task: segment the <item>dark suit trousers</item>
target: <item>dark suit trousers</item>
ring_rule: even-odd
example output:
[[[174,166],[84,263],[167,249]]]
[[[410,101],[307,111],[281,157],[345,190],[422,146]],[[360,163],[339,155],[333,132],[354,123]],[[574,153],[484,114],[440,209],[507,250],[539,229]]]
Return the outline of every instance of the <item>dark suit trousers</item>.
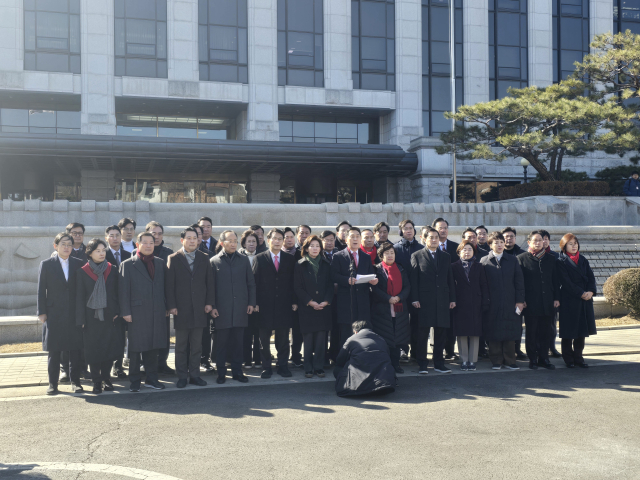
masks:
[[[444,366],[443,351],[447,336],[446,328],[440,327],[434,327],[433,352],[432,358],[433,360],[434,366],[439,367]],[[418,340],[416,356],[420,368],[426,368],[429,363],[427,357],[429,333],[430,333],[430,327],[420,326],[418,330]]]
[[[573,339],[561,339],[561,348],[563,360],[568,364],[574,363],[576,364],[580,363],[584,363],[583,352],[585,345],[585,337]]]
[[[242,375],[243,343],[244,327],[233,327],[223,329],[216,329],[215,335],[216,361],[217,372],[219,377],[225,377],[227,370],[226,365],[227,355],[230,359],[232,375]]]
[[[94,384],[98,384],[102,382],[110,381],[110,372],[113,365],[113,361],[106,361],[104,362],[98,362],[90,364],[91,377]]]
[[[330,334],[330,339],[329,354],[328,358],[335,362],[338,354],[343,344],[340,343],[340,331],[339,326],[337,322],[337,311],[336,298],[334,295],[334,302],[331,306],[332,310],[332,328]]]
[[[170,345],[170,318],[168,315],[166,318],[166,322],[167,342],[166,347],[162,348],[158,350],[158,365],[163,367],[167,365],[167,360],[169,355]],[[146,365],[145,368],[146,370]]]
[[[512,365],[516,364],[515,341],[488,341],[489,354],[488,352],[489,358],[493,365],[499,365],[503,364],[508,365]]]
[[[72,383],[80,384],[80,375],[82,370],[81,367],[80,354],[81,350],[74,350],[69,352],[51,351],[48,352],[48,375],[50,384],[57,385],[59,380],[61,358],[66,354],[68,358],[67,363],[68,374]]]
[[[338,350],[338,352],[339,352],[341,348],[346,342],[353,334],[353,328],[351,324],[347,324],[341,323],[339,325],[338,323],[340,338],[340,346]]]
[[[259,363],[261,359],[260,352],[260,348],[259,329],[257,325],[252,325],[250,320],[250,326],[244,329],[243,348],[244,363],[250,363],[252,362]]]
[[[291,347],[291,358],[292,362],[296,363],[300,363],[302,359],[302,353],[301,355],[303,340],[303,336],[300,330],[299,322],[298,318],[298,314],[299,313],[295,312],[294,317],[294,324],[291,330],[291,336],[292,340]]]
[[[175,358],[175,368],[179,379],[185,379],[188,377],[195,378],[200,376],[200,363],[202,339],[202,329],[198,327],[190,329],[176,329]]]
[[[211,360],[212,346],[212,337],[211,328],[208,324],[203,330],[201,346],[201,356],[200,363],[203,364],[208,362]],[[209,323],[211,318],[208,318]]]
[[[554,316],[537,316],[525,315],[526,337],[526,352],[531,362],[544,361],[548,361],[549,357],[550,340],[552,323]]]
[[[63,351],[61,355],[60,367],[63,371],[69,375],[70,357],[70,351]],[[84,349],[78,350],[79,354],[79,362],[78,367],[82,373],[87,370],[87,364],[85,358]]]
[[[130,355],[129,378],[132,383],[141,381],[140,368],[141,363],[145,366],[146,381],[157,381],[158,377],[158,360],[159,356],[157,348],[146,352],[134,352],[130,351]]]
[[[455,346],[456,338],[453,333],[453,328],[446,328],[446,339],[444,347],[447,356],[453,356],[455,352]],[[453,312],[454,311],[450,310],[450,314],[451,326],[453,323]]]
[[[304,340],[304,368],[305,372],[322,370],[324,366],[326,338],[326,332],[322,331],[323,332],[316,332],[304,334],[303,338]]]
[[[290,350],[289,345],[289,328],[281,328],[279,329],[275,329],[275,345],[277,353],[277,366],[286,367],[289,357]],[[263,370],[271,370],[272,366],[270,344],[270,338],[273,331],[268,329],[259,329],[260,349]]]

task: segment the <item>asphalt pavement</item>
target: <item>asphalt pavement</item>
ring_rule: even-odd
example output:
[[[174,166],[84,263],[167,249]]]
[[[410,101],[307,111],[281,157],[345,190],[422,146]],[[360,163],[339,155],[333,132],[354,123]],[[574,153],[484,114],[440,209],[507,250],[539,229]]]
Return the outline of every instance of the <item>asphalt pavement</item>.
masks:
[[[272,478],[277,479],[405,479],[640,479],[638,412],[640,405],[640,354],[590,360],[591,369],[523,370],[447,375],[402,375],[396,392],[383,397],[337,398],[332,381],[293,381],[267,384],[231,385],[227,388],[188,389],[133,394],[113,393],[98,395],[42,397],[42,387],[2,389],[0,404],[0,478],[99,479],[146,478],[159,480]]]

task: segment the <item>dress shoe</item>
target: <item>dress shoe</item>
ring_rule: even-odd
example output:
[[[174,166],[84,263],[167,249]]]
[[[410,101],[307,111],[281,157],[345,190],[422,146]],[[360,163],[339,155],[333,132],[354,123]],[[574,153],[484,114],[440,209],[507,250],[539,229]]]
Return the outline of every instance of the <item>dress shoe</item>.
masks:
[[[177,383],[177,388],[185,388],[187,385],[188,380],[185,378],[181,379],[179,379]]]
[[[196,378],[190,378],[189,380],[189,384],[200,386],[206,386],[207,384],[208,383],[199,377],[194,377]]]
[[[46,392],[47,395],[56,395],[59,393],[58,386],[53,384],[49,384],[48,388]]]
[[[101,382],[99,383],[94,383],[92,391],[95,394],[101,394],[103,391],[102,384]]]
[[[396,373],[400,374],[404,373],[404,369],[403,369],[398,365],[399,366],[394,366],[394,369]]]
[[[325,377],[325,373],[324,370],[320,369],[321,370],[316,370],[315,373],[319,378],[323,378]]]
[[[59,381],[59,383],[70,383],[70,379],[68,374],[67,372],[63,372],[60,376]]]
[[[252,362],[246,362],[243,364],[243,368],[247,369],[251,369],[253,365],[252,366]]]
[[[308,378],[312,378],[314,374],[314,372],[312,371],[309,371],[305,372],[305,377]]]
[[[468,364],[466,362],[462,362],[460,366],[461,371],[468,371]]]
[[[445,360],[455,360],[459,358],[455,353],[450,353],[452,354],[446,354],[444,357]]]
[[[201,362],[200,367],[200,371],[202,372],[211,373],[215,372],[215,367],[208,361],[206,362]]]
[[[166,375],[174,375],[176,371],[167,365],[163,365],[158,367],[158,373]]]
[[[527,356],[521,351],[516,351],[516,359],[519,360],[526,360],[527,358]]]
[[[130,363],[130,359],[128,358],[124,358],[123,361],[123,367],[129,367]]]
[[[266,379],[271,378],[272,374],[272,370],[270,369],[266,370],[264,370],[261,374],[261,378],[264,379]]]
[[[77,383],[72,383],[71,387],[74,394],[75,393],[79,393],[84,391],[84,390],[81,384]]]
[[[587,363],[581,362],[583,363],[576,363],[577,366],[581,368],[589,368],[589,365]]]
[[[120,378],[122,379],[127,377],[127,376],[123,369],[114,367],[112,370],[111,375],[112,377],[116,378]]]
[[[303,363],[302,360],[295,359],[297,360],[291,360],[292,365],[297,368],[299,368],[303,367]]]
[[[148,388],[151,388],[156,390],[160,390],[165,389],[165,388],[166,387],[157,380],[148,380],[148,378],[145,382],[144,386]]]
[[[136,382],[132,382],[130,386],[130,391],[133,392],[139,392],[141,384],[140,381],[134,381]]]
[[[550,353],[553,358],[561,358],[562,356],[560,352],[556,349],[554,348],[550,350]]]
[[[568,368],[575,368],[575,363],[567,363],[566,366]]]
[[[257,362],[254,364],[254,368],[258,369],[262,369],[262,364],[261,362]]]
[[[476,371],[476,364],[474,363],[469,363],[468,366],[468,370],[471,371]]]
[[[500,364],[493,364],[492,367],[493,370],[500,370],[502,367],[502,365]]]
[[[510,370],[518,370],[521,368],[516,364],[506,365],[505,363],[504,367]]]
[[[488,359],[489,357],[488,353],[486,352],[482,352],[477,355],[481,358],[483,358]]]
[[[106,391],[114,391],[114,388],[111,382],[111,381],[107,381],[109,380],[103,382],[103,390]]]
[[[90,372],[87,370],[85,370],[85,371],[81,373],[81,377],[86,380],[92,380],[92,378]]]
[[[277,368],[277,372],[280,376],[285,377],[292,377],[292,374],[290,370],[285,366],[281,366]]]
[[[533,370],[537,370],[538,369],[538,365],[534,362],[530,361],[529,364],[529,368]]]
[[[216,378],[216,383],[219,384],[224,384],[226,380],[226,377],[224,376],[218,376],[217,380]]]
[[[441,365],[439,366],[434,366],[434,371],[445,374],[446,373],[451,373],[451,370],[447,367],[445,365]]]
[[[236,380],[242,383],[248,383],[249,380],[247,376],[246,376],[242,373],[238,373],[240,374],[234,374],[232,377],[233,380]]]
[[[538,366],[542,367],[549,370],[553,370],[555,369],[555,365],[553,365],[550,361],[546,360],[540,360],[542,361],[538,361]]]

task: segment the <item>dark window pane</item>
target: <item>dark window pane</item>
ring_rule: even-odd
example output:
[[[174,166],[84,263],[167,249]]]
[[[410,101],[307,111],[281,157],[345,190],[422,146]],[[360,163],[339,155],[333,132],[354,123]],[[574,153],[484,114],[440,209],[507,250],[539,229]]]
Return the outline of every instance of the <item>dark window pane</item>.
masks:
[[[430,124],[430,112],[426,111],[423,111],[422,114],[423,129],[423,133],[426,137],[427,136],[431,135]]]
[[[202,62],[199,66],[199,80],[202,81],[208,81],[208,73],[209,69],[208,64],[202,64]]]
[[[128,43],[126,53],[132,55],[155,56],[156,52],[155,45],[144,45]]]
[[[279,120],[279,132],[280,136],[291,136],[293,135],[292,126],[292,122],[290,121],[285,121],[281,120],[280,122]]]
[[[520,16],[521,15],[503,12],[498,12],[498,22],[499,26],[497,34],[498,34],[498,45],[505,45],[520,46]]]
[[[428,75],[429,73],[429,42],[422,42],[422,74],[424,75]]]
[[[395,73],[395,40],[387,40],[387,73]]]
[[[287,85],[306,86],[313,87],[315,82],[315,78],[313,70],[307,70],[289,69],[288,76]]]
[[[148,77],[155,78],[156,76],[156,60],[152,59],[148,59],[126,58],[126,76]]]
[[[439,42],[431,42],[431,47],[432,63],[449,64],[450,60],[449,43]]]
[[[64,12],[68,12],[68,5],[67,0],[36,0],[36,9],[42,11]]]
[[[394,16],[395,9],[395,5],[387,5],[387,18],[386,16],[387,24],[387,32],[386,34],[387,38],[395,38],[395,14]]]
[[[352,70],[354,71],[358,71],[360,70],[359,61],[360,57],[359,52],[359,37],[352,37]]]
[[[386,69],[386,61],[382,60],[367,60],[363,59],[362,62],[362,67],[363,71],[368,70],[385,71]]]
[[[498,75],[502,78],[510,78],[508,77],[516,78],[520,78],[520,68],[499,68],[498,71]]]
[[[65,51],[69,49],[68,40],[66,39],[47,38],[37,37],[37,48],[42,49],[53,50],[65,50]]]
[[[129,18],[150,19],[155,20],[156,16],[156,0],[125,0],[125,8],[126,16]]]
[[[336,123],[332,123],[316,122],[315,125],[315,137],[333,138],[337,138],[337,128]]]
[[[380,74],[366,73],[361,75],[362,89],[377,90],[386,90],[386,74]]]
[[[238,0],[238,26],[247,28],[248,24],[248,17],[247,4],[247,0]]]
[[[278,72],[278,85],[281,86],[285,86],[286,84],[287,70],[285,69],[279,69]]]
[[[366,144],[369,143],[369,124],[359,124],[358,127],[358,143],[362,144]]]
[[[70,63],[70,67],[69,69],[71,73],[80,74],[81,72],[81,65],[80,56],[78,55],[71,55],[69,59]]]
[[[354,74],[353,77],[353,88],[356,89],[360,89],[360,75],[358,74]]]
[[[208,8],[208,1],[206,0],[198,0],[198,20],[199,24],[205,24],[205,26],[208,22],[207,12]]]
[[[25,50],[35,50],[36,46],[36,27],[35,12],[24,11],[24,15],[25,35]]]
[[[198,42],[199,48],[199,62],[206,62],[208,58],[208,27],[204,25],[199,25],[199,38]]]
[[[116,58],[115,61],[115,75],[118,76],[125,76],[126,74],[125,59],[123,58]]]
[[[583,55],[581,51],[562,51],[561,56],[561,70],[571,71],[575,70],[574,63],[577,62],[581,62]]]
[[[247,29],[238,29],[238,62],[241,64],[247,64],[248,62],[247,58],[248,56],[247,33]]]
[[[289,30],[294,30],[308,32],[314,32],[314,23],[313,12],[314,14],[313,0],[289,0],[287,3],[287,19],[288,23],[287,26]]]
[[[193,129],[183,128],[174,128],[158,127],[158,137],[181,138],[197,138],[197,130],[194,124]]]
[[[520,68],[520,48],[516,47],[498,47],[498,67],[503,67]]]
[[[56,127],[56,111],[44,111],[30,110],[29,113],[29,127]]]
[[[241,83],[247,84],[248,82],[248,67],[246,66],[242,66],[238,67],[238,82]]]
[[[497,0],[497,5],[498,9],[504,9],[516,11],[516,12],[520,10],[520,0]]]
[[[313,57],[309,57],[290,55],[288,60],[289,62],[289,66],[296,66],[313,67],[314,61],[313,62]]]
[[[429,88],[429,77],[427,76],[423,76],[422,79],[422,109],[425,110],[429,110],[429,95],[430,91]]]
[[[359,1],[352,1],[351,5],[352,7],[351,12],[352,36],[360,36],[359,29]]]
[[[167,51],[166,53],[167,45],[167,31],[166,33],[167,24],[164,22],[157,22],[157,57],[161,59],[167,58]]]
[[[287,39],[288,37],[287,48],[288,55],[301,55],[313,57],[314,47],[314,36],[310,34],[294,32],[288,32]],[[311,59],[311,65],[313,65],[313,59]]]
[[[432,124],[431,128],[434,135],[446,132],[451,130],[451,120],[446,119],[444,116],[444,112],[438,111],[432,111]]]
[[[166,21],[167,19],[167,0],[156,0],[156,19],[160,21]]]
[[[286,56],[287,58],[286,32],[278,32],[278,67],[287,67]]]
[[[395,91],[395,75],[387,75],[387,87],[386,89],[390,91]]]
[[[210,67],[209,78],[211,81],[234,82],[238,82],[238,67],[234,65],[211,64]]]
[[[167,62],[165,61],[158,60],[157,63],[157,77],[160,78],[168,78],[168,73]]]
[[[321,70],[324,68],[323,61],[323,35],[315,35],[315,44],[314,48],[315,62],[315,68]]]
[[[436,41],[449,42],[449,16],[447,8],[431,8],[431,19],[430,23],[431,29],[431,40]]]
[[[339,123],[337,125],[337,137],[341,139],[356,139],[358,135],[357,125],[353,124]]]
[[[314,137],[314,123],[310,122],[294,121],[292,127],[293,136],[298,137]]]
[[[209,19],[211,23],[221,25],[237,25],[238,21],[238,9],[237,0],[209,0]]]
[[[560,20],[560,46],[562,49],[577,50],[582,50],[583,47],[582,42],[582,20],[578,18],[570,18],[562,17]]]
[[[314,27],[315,33],[319,34],[323,34],[323,0],[314,0]]]
[[[210,29],[210,49],[231,50],[237,51],[237,29],[234,27],[230,27],[212,26]]]
[[[126,42],[128,43],[152,45],[155,47],[156,41],[156,22],[154,21],[133,19],[126,18]]]
[[[79,15],[71,15],[70,18],[70,26],[69,35],[70,53],[80,53],[80,19]]]
[[[360,24],[362,29],[362,36],[385,36],[386,28],[386,24],[385,5],[380,2],[362,0],[360,3],[361,7],[361,20]]]
[[[209,57],[210,61],[214,62],[233,63],[237,63],[237,52],[230,50],[215,50],[211,49]]]
[[[432,110],[446,111],[451,109],[451,94],[450,79],[443,77],[431,77],[431,96]]]
[[[362,51],[361,55],[362,59],[381,60],[386,60],[386,40],[382,38],[371,38],[361,37],[362,47]]]
[[[36,55],[36,69],[40,71],[61,72],[69,72],[69,59],[67,54],[59,54],[38,52]]]
[[[119,55],[121,56],[125,55],[125,19],[115,19],[115,55]]]
[[[37,28],[36,32],[38,37],[59,38],[68,39],[69,33],[69,16],[65,14],[45,12],[38,11],[37,14]]]
[[[521,50],[520,48],[521,58],[521,63],[520,61],[521,69],[521,78],[526,80],[528,77],[528,61],[527,50],[526,48],[522,48]]]
[[[277,0],[277,30],[286,30],[286,0]]]
[[[77,129],[81,128],[81,113],[79,112],[57,111],[57,127],[60,128]]]
[[[0,120],[2,125],[15,126],[29,126],[29,111],[24,109],[7,109],[3,108],[0,112]]]
[[[322,71],[316,71],[315,74],[315,87],[322,88],[324,85],[324,75]]]

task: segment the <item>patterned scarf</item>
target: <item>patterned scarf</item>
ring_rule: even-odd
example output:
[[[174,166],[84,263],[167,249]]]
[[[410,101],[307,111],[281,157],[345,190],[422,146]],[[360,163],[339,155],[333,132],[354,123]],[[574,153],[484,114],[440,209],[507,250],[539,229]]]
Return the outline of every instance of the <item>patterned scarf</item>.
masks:
[[[467,280],[469,280],[469,275],[470,269],[472,265],[475,260],[475,257],[470,258],[472,259],[466,260],[462,260],[461,258],[461,261]]]
[[[541,260],[544,256],[546,254],[546,250],[544,248],[539,251],[540,252],[535,252],[530,246],[528,249],[529,253],[530,253],[539,260]]]
[[[92,271],[97,277],[92,293],[87,302],[87,307],[95,310],[94,318],[98,318],[100,321],[104,321],[104,309],[107,305],[107,299],[106,286],[104,274],[109,264],[106,260],[97,265],[90,257],[88,263]]]

